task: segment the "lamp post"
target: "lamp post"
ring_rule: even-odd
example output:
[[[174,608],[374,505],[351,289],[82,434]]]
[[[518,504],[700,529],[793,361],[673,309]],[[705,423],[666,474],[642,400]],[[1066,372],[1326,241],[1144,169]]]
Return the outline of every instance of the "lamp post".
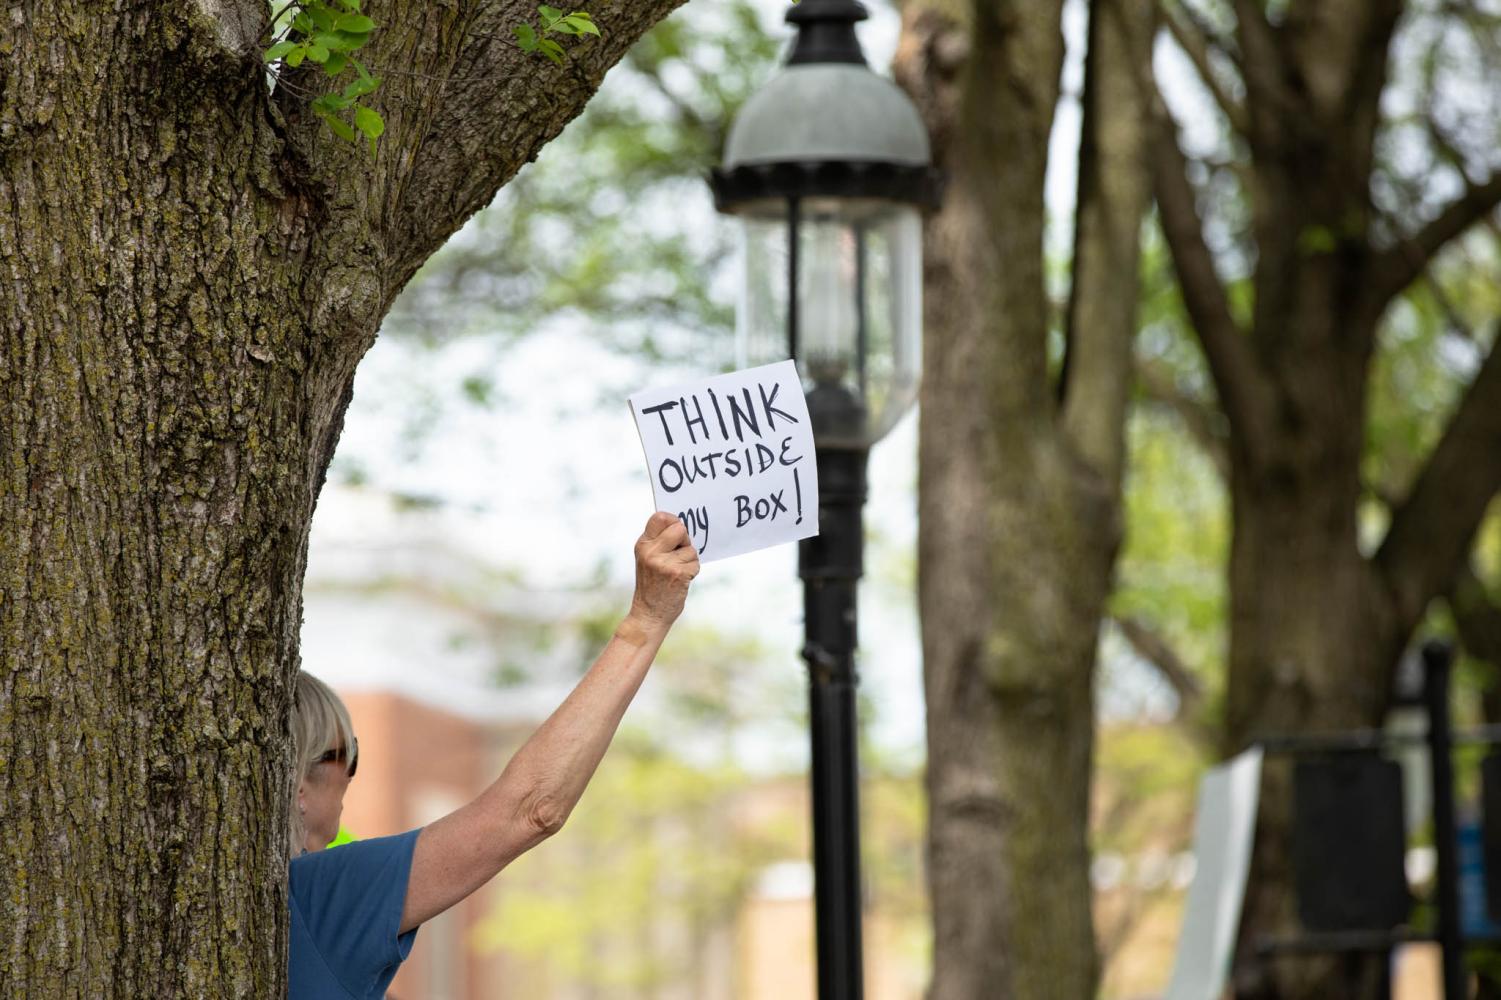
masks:
[[[820,534],[800,543],[799,572],[804,584],[805,647],[810,680],[811,770],[819,1000],[858,1000],[863,994],[856,715],[856,587],[863,570],[863,518],[868,450],[909,409],[916,397],[921,365],[921,211],[937,207],[939,188],[925,129],[912,103],[892,84],[868,69],[853,26],[868,14],[855,0],[801,0],[785,17],[799,30],[785,69],[748,101],[730,130],[722,167],[710,175],[717,209],[741,219],[743,241],[738,336],[744,365],[793,358],[803,381],[817,452]]]

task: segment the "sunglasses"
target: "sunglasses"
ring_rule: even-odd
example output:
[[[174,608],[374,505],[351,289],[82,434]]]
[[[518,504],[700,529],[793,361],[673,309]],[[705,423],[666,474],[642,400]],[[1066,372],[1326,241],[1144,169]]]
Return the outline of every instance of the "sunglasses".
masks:
[[[347,776],[352,779],[356,774],[358,762],[358,741],[354,739],[352,756],[344,745],[329,749],[318,758],[317,763],[323,763],[335,762],[347,765]]]

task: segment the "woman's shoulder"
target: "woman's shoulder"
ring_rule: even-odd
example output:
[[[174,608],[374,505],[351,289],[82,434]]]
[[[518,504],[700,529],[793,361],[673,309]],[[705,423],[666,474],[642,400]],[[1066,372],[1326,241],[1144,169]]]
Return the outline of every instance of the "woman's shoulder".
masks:
[[[290,878],[294,894],[301,888],[310,888],[330,879],[344,880],[348,878],[377,877],[393,868],[408,869],[417,837],[420,832],[419,828],[390,836],[353,841],[320,851],[304,853],[290,862]]]

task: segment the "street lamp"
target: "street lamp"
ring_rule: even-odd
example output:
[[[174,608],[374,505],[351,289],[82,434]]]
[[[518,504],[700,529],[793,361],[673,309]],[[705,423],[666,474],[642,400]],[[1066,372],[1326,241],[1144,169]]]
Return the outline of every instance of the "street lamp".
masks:
[[[894,425],[916,399],[921,365],[921,212],[937,207],[940,185],[921,118],[905,94],[867,67],[853,26],[868,14],[855,0],[801,0],[785,17],[799,30],[785,69],[747,102],[729,132],[722,167],[710,175],[717,209],[742,220],[742,268],[738,330],[742,366],[793,358],[803,382],[817,451],[820,534],[800,543],[799,570],[805,590],[805,657],[809,667],[818,995],[821,1000],[858,1000],[863,994],[855,701],[856,587],[864,566],[862,521],[868,449]]]

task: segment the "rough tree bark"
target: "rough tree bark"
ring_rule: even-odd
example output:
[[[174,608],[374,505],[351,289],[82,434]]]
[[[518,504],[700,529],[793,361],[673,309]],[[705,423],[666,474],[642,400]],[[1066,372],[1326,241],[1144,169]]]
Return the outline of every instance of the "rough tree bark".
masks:
[[[1072,291],[1065,323],[1067,358],[1056,379],[1048,371],[1049,311],[1043,276],[1044,176],[1062,63],[1061,1],[969,5],[931,0],[906,4],[897,77],[919,103],[949,182],[942,211],[927,227],[925,373],[921,404],[919,574],[928,722],[929,872],[935,934],[933,999],[1093,997],[1098,976],[1088,880],[1087,814],[1093,741],[1093,669],[1099,630],[1121,532],[1120,489],[1141,218],[1149,197],[1147,66],[1152,12],[1145,0],[1099,0],[1091,5]]]
[[[78,0],[21,0],[0,23],[0,831],[0,995],[41,997],[278,996],[285,993],[285,825],[290,786],[287,722],[309,522],[351,391],[352,374],[392,299],[423,260],[572,118],[631,43],[681,0],[649,0],[595,10],[604,38],[573,50],[562,68],[520,53],[510,27],[535,16],[534,4],[517,0],[373,1],[368,11],[380,26],[362,57],[387,80],[373,101],[389,125],[375,157],[333,138],[306,108],[306,92],[326,85],[313,73],[295,74],[272,95],[260,59],[269,10],[263,0],[92,5]]]
[[[1216,271],[1173,129],[1166,122],[1156,140],[1155,193],[1183,296],[1228,421],[1233,536],[1230,561],[1230,642],[1226,753],[1235,752],[1260,734],[1375,725],[1387,704],[1394,665],[1432,598],[1446,591],[1501,480],[1501,351],[1491,351],[1409,494],[1393,507],[1390,529],[1376,552],[1364,555],[1357,536],[1367,384],[1377,328],[1390,302],[1421,273],[1435,252],[1501,200],[1501,177],[1478,182],[1426,226],[1388,246],[1380,244],[1371,194],[1381,96],[1402,0],[1317,0],[1289,5],[1275,22],[1255,0],[1234,0],[1234,42],[1206,38],[1188,19],[1173,17],[1174,33],[1209,80],[1215,78],[1203,53],[1217,43],[1244,81],[1244,104],[1219,85],[1211,89],[1249,153],[1245,176],[1252,221],[1254,304],[1248,327],[1235,319]],[[1238,996],[1336,999],[1348,995],[1346,981],[1333,966],[1292,959],[1266,964],[1253,957],[1256,936],[1289,927],[1292,917],[1287,774],[1275,767],[1268,775],[1237,973]]]

